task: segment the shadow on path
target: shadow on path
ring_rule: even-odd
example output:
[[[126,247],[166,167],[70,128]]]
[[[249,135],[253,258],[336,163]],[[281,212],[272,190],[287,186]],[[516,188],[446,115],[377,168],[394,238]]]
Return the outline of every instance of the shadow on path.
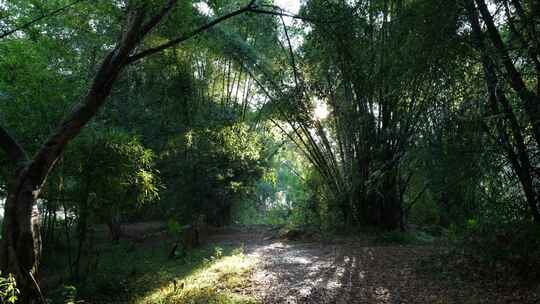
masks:
[[[436,248],[425,246],[378,246],[356,240],[348,240],[331,243],[309,242],[291,242],[265,238],[264,232],[248,233],[224,234],[221,239],[230,243],[242,243],[245,249],[245,253],[259,261],[252,274],[250,290],[246,291],[265,304],[335,303],[398,304],[416,303],[421,304],[432,303],[436,304],[489,303],[535,303],[525,301],[513,291],[498,290],[475,282],[465,286],[458,286],[449,281],[438,281],[415,273],[415,266],[420,260],[427,259],[436,252]]]

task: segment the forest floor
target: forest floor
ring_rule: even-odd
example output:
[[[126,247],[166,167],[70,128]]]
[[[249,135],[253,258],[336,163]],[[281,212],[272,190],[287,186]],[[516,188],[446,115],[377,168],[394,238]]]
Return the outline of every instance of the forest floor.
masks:
[[[407,242],[383,239],[374,234],[361,234],[356,236],[334,237],[325,240],[313,235],[280,237],[278,230],[261,226],[215,229],[205,240],[204,245],[174,259],[167,258],[174,240],[166,236],[164,225],[153,224],[144,226],[138,225],[126,227],[126,231],[138,236],[137,243],[127,238],[115,246],[104,243],[100,255],[100,263],[92,271],[92,277],[76,287],[78,296],[82,303],[122,303],[265,304],[336,303],[397,304],[428,303],[433,304],[514,303],[518,304],[540,303],[540,288],[511,283],[511,278],[501,277],[497,280],[485,278],[465,269],[451,270],[453,262],[440,253],[448,250],[445,245],[434,242]],[[71,289],[66,289],[59,292],[64,299]],[[459,276],[458,272],[467,274]]]
[[[537,289],[502,286],[500,282],[475,278],[471,275],[471,280],[465,280],[432,271],[442,271],[445,267],[437,267],[437,263],[446,263],[440,260],[440,247],[431,245],[408,245],[380,243],[370,235],[340,238],[329,241],[312,240],[290,241],[274,237],[266,230],[248,229],[243,231],[225,231],[214,236],[214,241],[231,244],[242,243],[245,248],[244,253],[255,261],[247,289],[243,291],[256,299],[261,303],[338,303],[394,304],[405,303],[526,303],[540,303]]]

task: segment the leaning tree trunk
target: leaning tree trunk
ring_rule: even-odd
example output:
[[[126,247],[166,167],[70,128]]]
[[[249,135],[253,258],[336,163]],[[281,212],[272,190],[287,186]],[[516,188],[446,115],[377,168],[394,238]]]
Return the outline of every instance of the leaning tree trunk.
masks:
[[[18,175],[9,187],[8,194],[5,204],[4,222],[2,232],[2,239],[0,245],[0,268],[8,273],[12,273],[16,279],[17,287],[20,291],[20,296],[17,303],[37,303],[41,301],[41,293],[36,278],[41,250],[41,240],[39,226],[39,218],[37,210],[35,210],[37,198],[40,188],[33,184],[29,178],[25,167]]]

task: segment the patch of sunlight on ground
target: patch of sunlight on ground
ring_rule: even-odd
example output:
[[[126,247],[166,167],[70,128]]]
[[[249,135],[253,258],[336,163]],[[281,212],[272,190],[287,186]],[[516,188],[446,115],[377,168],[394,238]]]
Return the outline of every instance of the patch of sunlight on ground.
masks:
[[[199,304],[207,303],[220,304],[246,304],[257,303],[254,299],[241,293],[248,285],[249,279],[256,262],[255,258],[244,255],[242,250],[238,249],[229,256],[223,257],[219,251],[205,262],[204,266],[185,277],[181,279],[176,279],[165,285],[153,291],[135,302],[142,304],[158,303]]]

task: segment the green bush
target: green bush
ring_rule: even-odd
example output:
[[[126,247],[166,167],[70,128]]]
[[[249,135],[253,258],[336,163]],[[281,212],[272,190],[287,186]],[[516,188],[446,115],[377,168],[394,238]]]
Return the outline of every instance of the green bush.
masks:
[[[436,202],[432,199],[424,199],[419,201],[410,209],[410,222],[419,225],[439,225],[440,221],[440,212],[439,207]]]
[[[498,277],[507,277],[510,275],[518,276],[526,280],[540,281],[540,225],[532,223],[520,224],[512,223],[481,222],[474,220],[470,220],[464,228],[460,229],[455,228],[450,231],[453,236],[456,249],[461,253],[467,256],[480,266],[480,271],[484,270]]]
[[[52,303],[57,303],[72,304],[77,303],[78,291],[76,287],[71,285],[61,285],[55,289],[50,292],[47,296],[48,300]]]
[[[15,278],[10,274],[7,275],[7,277],[2,276],[2,274],[0,271],[0,302],[3,303],[12,303],[12,304],[16,303],[19,292],[17,288]]]

